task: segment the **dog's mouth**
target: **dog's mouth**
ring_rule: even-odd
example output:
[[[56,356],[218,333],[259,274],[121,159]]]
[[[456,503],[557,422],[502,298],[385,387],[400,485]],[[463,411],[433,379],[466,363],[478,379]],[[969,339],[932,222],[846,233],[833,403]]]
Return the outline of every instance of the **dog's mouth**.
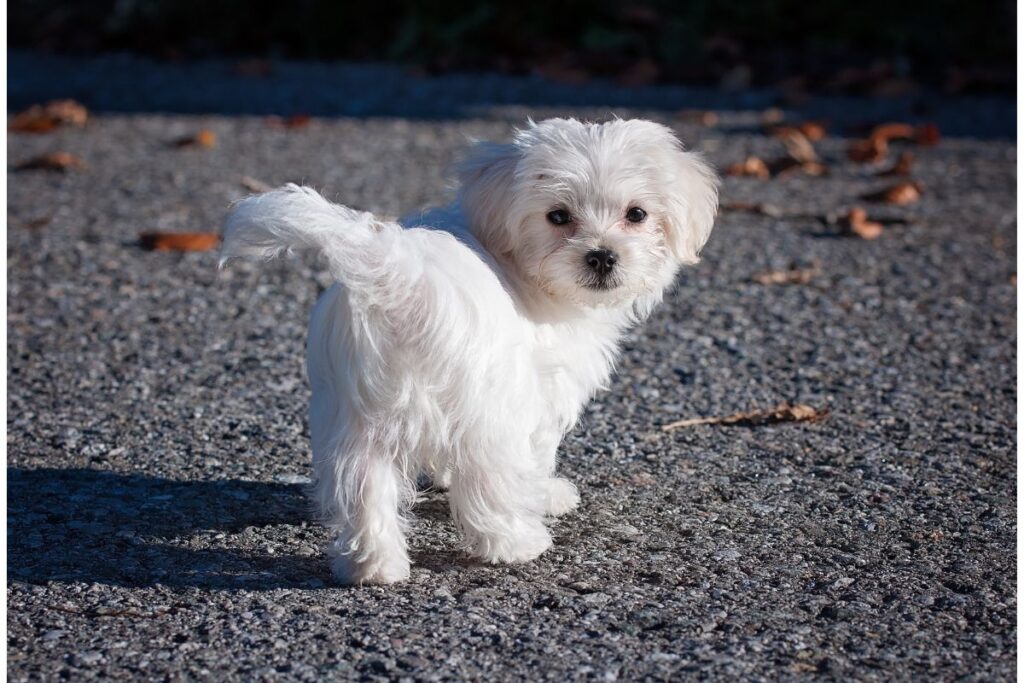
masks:
[[[601,292],[608,291],[618,288],[621,284],[618,278],[613,275],[603,277],[595,275],[590,275],[579,278],[578,282],[580,286],[588,290]]]

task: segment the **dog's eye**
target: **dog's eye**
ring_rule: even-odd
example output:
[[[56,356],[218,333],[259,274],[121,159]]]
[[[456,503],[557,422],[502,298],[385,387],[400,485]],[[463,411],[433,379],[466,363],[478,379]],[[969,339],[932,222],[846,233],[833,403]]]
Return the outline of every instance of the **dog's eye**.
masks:
[[[552,224],[562,226],[571,222],[571,216],[568,211],[561,209],[550,211],[546,216],[547,220]]]
[[[647,213],[639,207],[630,207],[626,214],[626,219],[632,223],[641,223],[646,219]]]

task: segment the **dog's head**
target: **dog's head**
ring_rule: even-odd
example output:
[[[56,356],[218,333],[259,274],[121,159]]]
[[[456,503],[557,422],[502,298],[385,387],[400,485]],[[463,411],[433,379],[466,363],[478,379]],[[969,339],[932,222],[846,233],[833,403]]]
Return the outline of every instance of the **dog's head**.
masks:
[[[512,264],[522,278],[562,302],[585,307],[635,305],[641,312],[657,301],[681,265],[697,263],[700,250],[709,237],[717,209],[717,177],[699,155],[685,151],[670,129],[645,120],[615,120],[599,125],[569,119],[549,119],[518,132],[511,144],[478,143],[459,168],[460,202],[475,235],[489,251]]]

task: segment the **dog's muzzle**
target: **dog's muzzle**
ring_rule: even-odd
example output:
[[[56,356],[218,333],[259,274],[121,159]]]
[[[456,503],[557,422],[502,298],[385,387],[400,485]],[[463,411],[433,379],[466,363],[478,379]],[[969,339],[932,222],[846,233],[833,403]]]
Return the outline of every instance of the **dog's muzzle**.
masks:
[[[618,284],[614,275],[618,257],[615,252],[605,248],[598,248],[585,253],[585,261],[587,269],[587,275],[582,279],[582,283],[586,288],[601,290],[613,288]]]

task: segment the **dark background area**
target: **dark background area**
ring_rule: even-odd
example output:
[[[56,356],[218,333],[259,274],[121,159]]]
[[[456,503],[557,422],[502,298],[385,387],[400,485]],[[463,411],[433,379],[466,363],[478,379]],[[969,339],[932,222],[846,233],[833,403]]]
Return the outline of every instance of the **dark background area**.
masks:
[[[924,83],[954,93],[1014,90],[1015,4],[1007,0],[912,0],[907,2],[827,0],[698,0],[684,3],[654,0],[641,3],[572,0],[558,3],[446,2],[386,2],[356,3],[309,0],[284,3],[267,0],[88,0],[73,3],[50,0],[27,0],[9,5],[9,42],[12,47],[61,53],[138,52],[163,59],[182,60],[214,56],[399,62],[430,73],[458,70],[488,70],[514,74],[537,73],[566,83],[606,77],[627,86],[661,83],[713,84],[729,88],[781,84],[806,89],[865,94],[899,94],[907,82]]]

